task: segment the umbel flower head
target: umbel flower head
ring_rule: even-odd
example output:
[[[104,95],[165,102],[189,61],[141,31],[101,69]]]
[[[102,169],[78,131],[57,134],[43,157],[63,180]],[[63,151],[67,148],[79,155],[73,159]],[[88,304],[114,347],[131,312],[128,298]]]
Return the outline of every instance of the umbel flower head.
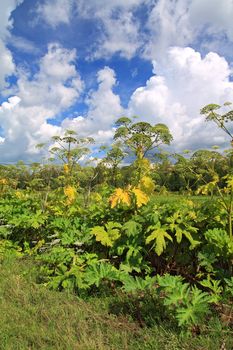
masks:
[[[67,204],[72,204],[74,201],[76,197],[76,189],[72,186],[69,185],[65,187],[64,190],[64,194],[66,195],[67,199]]]

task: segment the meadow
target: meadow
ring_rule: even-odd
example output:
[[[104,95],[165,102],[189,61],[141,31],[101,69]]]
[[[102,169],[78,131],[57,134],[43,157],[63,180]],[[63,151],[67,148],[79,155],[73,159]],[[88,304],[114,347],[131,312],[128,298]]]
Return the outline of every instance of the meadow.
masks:
[[[210,349],[233,349],[233,282],[232,271],[233,249],[232,227],[233,213],[233,157],[232,148],[223,153],[216,150],[201,150],[172,155],[161,151],[152,156],[151,151],[161,143],[169,144],[172,138],[166,126],[159,124],[153,127],[147,123],[133,123],[129,118],[120,118],[116,125],[115,143],[109,148],[103,148],[106,156],[96,165],[80,165],[80,159],[88,153],[88,144],[93,142],[91,138],[81,139],[73,131],[67,130],[64,136],[55,136],[49,149],[53,158],[46,163],[4,165],[0,166],[0,282],[1,324],[0,348],[5,349]],[[132,151],[131,165],[120,165],[125,156],[125,144]]]

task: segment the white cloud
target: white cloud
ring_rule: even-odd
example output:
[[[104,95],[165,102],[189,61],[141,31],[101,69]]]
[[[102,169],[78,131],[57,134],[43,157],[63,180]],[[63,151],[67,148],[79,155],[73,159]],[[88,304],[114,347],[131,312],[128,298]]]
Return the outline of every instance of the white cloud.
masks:
[[[0,107],[0,112],[3,112],[5,110],[12,110],[19,102],[20,104],[21,99],[17,96],[13,96],[9,98],[8,101],[2,103],[2,105]]]
[[[70,21],[72,10],[74,0],[47,0],[43,3],[38,5],[36,12],[40,19],[42,20],[54,28],[61,24],[68,24]]]
[[[6,41],[10,35],[9,30],[13,27],[13,22],[10,16],[13,11],[19,4],[23,2],[23,0],[5,0],[1,2],[0,21],[0,63],[1,61],[0,70],[0,89],[7,87],[6,78],[15,72],[15,66],[11,52],[7,49],[6,45]]]
[[[90,92],[89,96],[86,101],[88,108],[88,113],[85,119],[82,115],[72,119],[67,118],[62,121],[62,129],[72,129],[78,132],[79,135],[84,136],[92,136],[96,141],[96,143],[107,143],[111,142],[114,132],[113,125],[116,119],[122,115],[124,110],[123,110],[119,96],[113,92],[113,88],[116,83],[115,73],[110,67],[105,67],[98,72],[97,75],[98,89]]]
[[[109,57],[115,53],[119,53],[120,55],[129,59],[134,56],[142,43],[139,33],[139,25],[133,13],[136,8],[149,0],[127,0],[129,1],[115,0],[111,1],[105,0],[98,1],[94,0],[46,0],[45,3],[40,4],[36,11],[40,19],[44,21],[53,28],[61,24],[69,24],[74,15],[76,16],[76,20],[83,19],[96,20],[98,24],[98,35],[95,39],[94,51],[91,51],[90,58]]]
[[[112,90],[116,82],[115,72],[109,67],[105,67],[105,68],[99,71],[97,75],[97,80],[99,84],[98,90],[92,92],[87,100],[89,107],[88,117],[94,119],[97,124],[104,128],[108,128],[114,122],[115,118],[123,113],[123,110],[121,106],[120,99],[118,95],[114,94]]]
[[[159,0],[154,5],[147,21],[147,29],[149,33],[147,42],[144,46],[144,54],[147,58],[156,59],[162,59],[167,49],[171,46],[181,46],[198,45],[205,49],[209,48],[220,53],[223,49],[226,54],[227,49],[225,44],[224,49],[221,44],[225,41],[228,43],[228,54],[231,53],[233,40],[233,2],[230,0],[175,0]]]
[[[77,71],[76,70],[74,62],[76,58],[76,54],[75,50],[68,50],[55,43],[56,44],[49,44],[47,54],[41,59],[40,64],[39,72],[33,76],[33,80],[24,72],[20,72],[18,83],[19,96],[20,96],[25,106],[37,106],[41,105],[53,111],[53,114],[71,106],[77,99],[83,88],[83,83]]]
[[[24,0],[5,0],[1,2],[0,21],[0,37],[3,38],[10,34],[9,33],[8,30],[13,27],[13,23],[12,19],[10,19],[11,14],[15,9],[17,6],[21,4]]]
[[[230,54],[233,48],[233,0],[129,0],[125,1],[121,0],[47,0],[38,6],[37,13],[41,19],[54,28],[61,24],[69,24],[73,18],[77,21],[85,19],[95,21],[96,29],[96,37],[89,58],[95,59],[102,57],[110,57],[116,53],[128,59],[143,52],[144,57],[151,59],[162,59],[167,50],[170,46],[192,46],[196,47],[197,44],[205,50],[209,48],[220,53],[226,53]],[[143,20],[138,16],[139,10],[143,13]]]
[[[4,131],[4,142],[0,144],[1,159],[7,161],[18,159],[23,156],[29,159],[32,155],[36,153],[35,145],[46,140],[55,134],[60,131],[60,127],[48,124],[47,119],[56,117],[57,115],[73,105],[78,99],[83,87],[83,84],[77,71],[74,64],[76,57],[76,51],[62,48],[59,44],[50,44],[46,55],[40,60],[38,72],[33,77],[20,70],[17,85],[17,96],[12,97],[0,107],[0,124]]]
[[[78,7],[78,9],[82,14],[84,16],[89,17],[96,14],[97,12],[101,17],[101,13],[103,14],[107,12],[113,12],[115,8],[116,9],[121,9],[130,10],[134,7],[138,6],[144,3],[148,2],[149,1],[141,0],[110,0],[112,1],[106,0],[91,0],[87,1],[83,0],[75,0]]]
[[[15,48],[19,51],[35,55],[37,55],[40,53],[40,49],[35,45],[35,43],[20,36],[12,35],[8,38],[8,43],[9,43]]]
[[[147,24],[147,28],[149,31],[148,42],[144,48],[146,57],[153,58],[157,57],[160,58],[166,53],[167,48],[173,45],[182,46],[188,42],[193,38],[193,32],[189,25],[189,17],[188,8],[189,0],[159,0],[154,6],[149,16]]]
[[[133,94],[130,99],[128,112],[129,116],[138,115],[141,119],[146,120],[154,124],[162,122],[168,125],[174,137],[174,147],[179,150],[186,148],[194,148],[210,146],[219,142],[221,146],[226,145],[226,139],[223,132],[215,128],[213,124],[204,122],[204,117],[200,115],[200,109],[205,105],[211,103],[218,103],[222,104],[226,101],[233,101],[233,84],[230,80],[231,71],[226,60],[215,53],[208,53],[203,59],[199,53],[190,48],[184,48],[174,47],[169,50],[164,64],[155,64],[154,71],[157,75],[153,75],[147,82],[145,86],[138,88]]]
[[[8,85],[6,81],[7,76],[9,76],[15,72],[15,66],[11,52],[7,49],[3,41],[0,38],[0,63],[1,61],[0,70],[0,89],[3,88],[7,87]]]
[[[88,114],[85,118],[81,116],[71,119],[65,118],[60,126],[48,124],[47,119],[52,118],[74,104],[79,95],[82,83],[72,63],[75,56],[75,52],[66,50],[56,44],[54,45],[49,45],[48,52],[41,60],[39,72],[33,77],[29,77],[21,71],[18,82],[18,96],[12,97],[0,107],[0,124],[4,131],[4,142],[1,142],[0,148],[2,161],[14,161],[22,157],[27,160],[35,159],[38,152],[39,151],[35,148],[36,144],[49,140],[54,134],[60,134],[66,129],[71,129],[76,130],[79,136],[91,136],[95,138],[97,144],[111,142],[114,132],[113,123],[123,112],[121,105],[119,96],[113,93],[113,88],[116,83],[115,72],[108,67],[101,69],[97,74],[98,88],[90,92],[86,102],[89,108]],[[54,66],[52,70],[47,69],[51,66],[51,59]],[[75,86],[71,83],[75,79]],[[60,63],[64,69],[60,69]]]
[[[123,57],[129,59],[133,57],[142,44],[142,42],[139,33],[139,25],[135,20],[132,12],[120,10],[118,16],[114,18],[111,13],[105,13],[104,16],[101,12],[101,18],[104,28],[101,39],[99,40],[99,44],[97,48],[93,54],[92,52],[92,58],[107,57],[111,57],[113,54],[118,53]]]
[[[95,48],[95,52],[92,54],[92,58],[107,57],[111,57],[113,54],[118,53],[123,57],[129,59],[133,57],[142,44],[142,40],[139,32],[140,28],[140,23],[134,14],[134,10],[144,3],[149,2],[146,0],[127,0],[129,1],[115,0],[110,1],[106,0],[97,1],[93,0],[88,1],[82,0],[76,0],[76,3],[79,15],[84,18],[93,18],[101,22],[102,28],[102,34],[98,40],[98,44]]]
[[[207,27],[206,30],[208,34],[212,34],[225,33],[229,40],[233,42],[233,25],[232,21],[233,15],[233,2],[230,0],[220,0],[222,1],[214,0],[195,0],[190,3],[190,23],[197,28],[201,23],[203,27],[198,30],[203,30],[205,25]]]
[[[224,145],[224,134],[212,125],[203,123],[204,117],[199,115],[200,107],[212,102],[221,104],[228,100],[233,101],[233,84],[230,80],[231,70],[227,61],[218,54],[223,50],[233,47],[233,4],[231,0],[214,1],[206,0],[111,0],[45,0],[39,4],[36,10],[40,18],[54,28],[61,24],[70,24],[74,15],[82,20],[94,21],[101,35],[96,34],[94,42],[96,49],[91,58],[108,58],[117,53],[129,60],[143,48],[143,55],[155,63],[153,74],[145,85],[135,90],[130,99],[127,111],[128,116],[136,115],[152,123],[163,122],[170,127],[175,139],[174,146],[178,149],[200,147],[217,143]],[[48,118],[55,118],[75,104],[84,88],[83,83],[76,68],[76,51],[66,49],[56,43],[49,44],[47,54],[39,60],[38,71],[34,75],[15,66],[12,54],[6,45],[7,41],[14,45],[15,38],[9,36],[13,23],[11,17],[12,12],[23,0],[6,0],[1,4],[0,21],[0,87],[4,93],[7,86],[6,78],[17,71],[18,80],[14,90],[8,87],[8,91],[12,97],[0,107],[0,125],[4,130],[4,134],[0,139],[1,160],[16,160],[24,154],[28,159],[35,156],[35,145],[60,132],[67,128],[76,130],[80,136],[93,136],[98,143],[111,141],[114,131],[113,122],[125,113],[119,97],[114,91],[114,87],[117,83],[115,73],[111,68],[107,67],[100,70],[97,75],[98,89],[89,91],[86,102],[88,109],[87,115],[64,119],[60,127],[48,123]],[[14,46],[32,53],[33,44],[23,39]],[[208,52],[204,57],[199,52],[187,47],[188,44],[201,47],[207,51],[217,49],[218,53]],[[139,18],[137,12],[141,5],[146,10],[150,9],[143,19]],[[141,24],[146,24],[146,34]]]

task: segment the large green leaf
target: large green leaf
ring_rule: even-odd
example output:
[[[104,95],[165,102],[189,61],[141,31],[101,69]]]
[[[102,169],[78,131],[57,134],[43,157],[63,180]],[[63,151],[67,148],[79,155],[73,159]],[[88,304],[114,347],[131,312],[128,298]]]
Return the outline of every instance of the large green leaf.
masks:
[[[120,236],[120,232],[119,228],[121,228],[121,224],[114,222],[109,222],[105,225],[105,229],[103,226],[96,226],[91,229],[91,234],[95,235],[97,241],[99,241],[102,245],[110,247],[112,247],[114,243]]]
[[[173,241],[172,237],[166,232],[166,229],[159,224],[155,225],[157,226],[149,226],[147,231],[152,231],[150,235],[146,238],[146,244],[148,244],[154,241],[153,246],[155,248],[155,252],[160,256],[166,248],[166,238],[171,241]]]

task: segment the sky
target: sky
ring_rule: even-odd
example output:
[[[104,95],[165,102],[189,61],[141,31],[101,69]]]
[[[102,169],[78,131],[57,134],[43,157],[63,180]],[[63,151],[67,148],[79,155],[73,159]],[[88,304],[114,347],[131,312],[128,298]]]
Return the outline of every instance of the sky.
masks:
[[[174,138],[170,150],[181,152],[186,149],[194,150],[218,145],[222,149],[229,147],[229,138],[213,124],[205,122],[205,118],[200,113],[200,109],[210,103],[222,104],[227,101],[233,102],[233,0],[67,0],[0,0],[0,163],[10,163],[20,161],[31,162],[40,160],[42,153],[35,145],[49,141],[53,135],[62,134],[67,128],[76,131],[80,137],[91,136],[97,141],[93,149],[94,156],[99,145],[110,145],[114,134],[114,122],[121,116],[133,117],[138,115],[138,121],[146,121],[152,124],[163,123],[169,127]]]

